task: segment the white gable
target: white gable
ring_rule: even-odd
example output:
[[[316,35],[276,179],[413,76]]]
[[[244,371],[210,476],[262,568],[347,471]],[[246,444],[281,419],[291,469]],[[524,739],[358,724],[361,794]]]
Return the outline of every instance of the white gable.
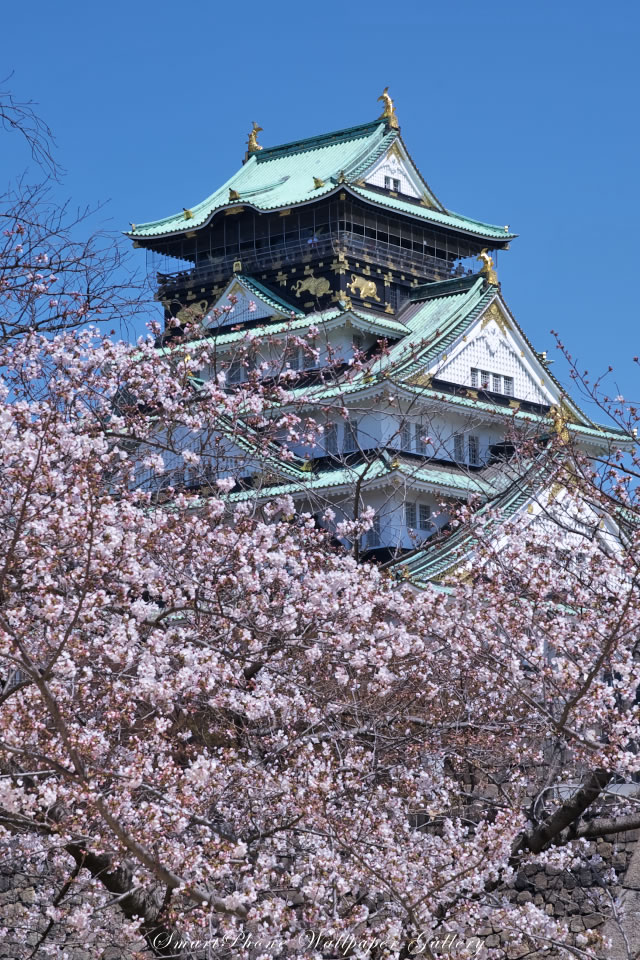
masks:
[[[204,318],[204,326],[216,327],[229,324],[233,325],[263,319],[274,316],[285,316],[285,310],[277,311],[248,286],[243,283],[241,279],[235,277]],[[224,311],[219,318],[214,313],[215,309]]]
[[[492,379],[487,389],[494,390],[493,376],[510,378],[513,382],[513,395],[516,399],[545,404],[555,404],[560,400],[559,390],[550,378],[546,370],[517,331],[509,321],[505,311],[495,299],[483,314],[454,344],[448,351],[440,356],[428,372],[441,379],[473,388],[479,385],[473,382],[472,369],[491,374]],[[501,388],[494,392],[505,393],[509,392]]]
[[[383,188],[389,188],[398,192],[418,199],[423,198],[430,199],[424,185],[396,140],[384,155],[364,174],[363,179],[366,183]],[[399,182],[399,186],[394,186],[394,180]]]

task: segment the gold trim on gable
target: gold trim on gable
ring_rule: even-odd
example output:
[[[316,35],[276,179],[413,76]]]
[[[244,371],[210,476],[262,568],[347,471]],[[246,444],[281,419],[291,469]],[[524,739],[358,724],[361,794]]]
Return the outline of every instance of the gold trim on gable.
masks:
[[[487,309],[484,314],[480,329],[484,329],[492,320],[495,321],[500,330],[504,334],[511,330],[511,326],[503,312],[494,300]]]

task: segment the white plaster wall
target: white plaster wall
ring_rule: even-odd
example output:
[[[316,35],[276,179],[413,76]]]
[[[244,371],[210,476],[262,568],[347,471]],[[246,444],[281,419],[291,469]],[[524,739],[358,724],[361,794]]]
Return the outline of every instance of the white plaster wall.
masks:
[[[481,330],[450,359],[437,367],[436,376],[447,381],[471,386],[471,367],[514,378],[514,398],[544,404],[549,403],[549,395],[542,389],[543,385],[526,366],[522,354],[513,343],[502,334],[493,320],[487,327]]]

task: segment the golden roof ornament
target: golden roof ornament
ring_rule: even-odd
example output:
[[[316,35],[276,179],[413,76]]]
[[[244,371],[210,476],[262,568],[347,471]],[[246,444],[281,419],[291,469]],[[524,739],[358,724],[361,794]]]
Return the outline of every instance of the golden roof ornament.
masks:
[[[488,253],[488,248],[483,248],[480,254],[475,259],[484,263],[480,273],[485,275],[488,283],[494,285],[498,285],[497,273],[494,267],[494,262],[492,257]]]
[[[377,99],[378,101],[383,101],[384,107],[383,112],[379,119],[387,122],[388,126],[394,129],[399,129],[399,125],[393,101],[388,93],[388,85]]]
[[[248,153],[256,152],[263,149],[261,145],[258,144],[256,135],[264,129],[254,121],[252,121],[252,129],[248,138]]]

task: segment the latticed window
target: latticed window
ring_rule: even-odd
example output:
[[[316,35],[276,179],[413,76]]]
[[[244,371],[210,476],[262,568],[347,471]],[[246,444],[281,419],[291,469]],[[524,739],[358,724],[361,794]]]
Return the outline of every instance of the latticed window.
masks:
[[[325,449],[327,454],[338,454],[338,434],[337,425],[334,423],[328,423],[325,428]]]
[[[472,465],[478,465],[480,461],[479,456],[479,437],[474,435],[468,435],[468,462]]]
[[[384,183],[385,189],[391,189],[391,177],[385,175],[384,179]]]
[[[472,367],[470,373],[471,387],[486,390],[490,390],[495,393],[499,393],[508,396],[514,396],[514,378]]]
[[[373,519],[372,525],[367,533],[366,537],[367,547],[372,548],[380,546],[381,536],[380,518],[376,515]]]
[[[427,452],[427,445],[424,439],[424,427],[419,423],[415,425],[415,444],[416,452],[425,456]]]
[[[315,353],[310,352],[315,349],[315,342],[308,342],[307,347],[303,349],[303,363],[304,369],[311,369],[315,367],[317,362]]]
[[[401,449],[410,451],[412,446],[411,441],[411,426],[410,422],[405,420],[401,425]]]
[[[401,181],[398,179],[393,178],[393,190],[397,192],[400,192],[401,186]]]
[[[286,362],[289,366],[291,370],[299,371],[300,367],[300,348],[296,345],[291,343],[287,345],[284,358]]]
[[[237,383],[242,381],[244,372],[242,362],[239,360],[233,360],[228,368],[227,379],[227,383]]]
[[[419,526],[420,530],[426,530],[431,529],[431,505],[421,504],[419,506]]]
[[[358,445],[358,424],[357,420],[351,419],[345,423],[344,430],[344,436],[343,449],[344,453],[357,451]]]
[[[454,460],[460,463],[464,462],[464,434],[454,434]]]
[[[407,502],[405,505],[405,524],[408,529],[416,530],[416,504]]]
[[[352,342],[353,344],[354,351],[362,351],[363,347],[363,336],[360,334],[354,334]]]

